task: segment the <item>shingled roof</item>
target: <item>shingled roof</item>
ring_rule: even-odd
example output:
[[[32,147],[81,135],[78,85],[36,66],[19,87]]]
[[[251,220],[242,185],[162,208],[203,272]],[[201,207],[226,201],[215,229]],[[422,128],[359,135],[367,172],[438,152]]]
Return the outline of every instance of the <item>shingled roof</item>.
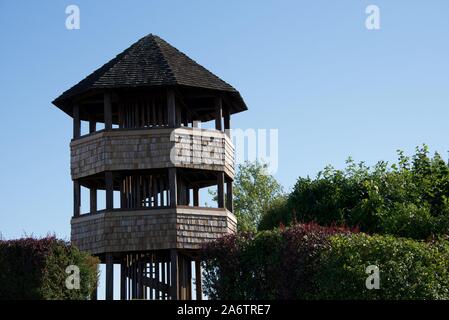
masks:
[[[183,86],[208,89],[226,92],[232,94],[234,100],[237,104],[235,112],[247,110],[245,103],[236,89],[178,50],[156,35],[149,34],[141,39],[119,54],[113,59],[98,69],[54,100],[53,104],[63,109],[68,100],[78,95],[94,89],[169,86]]]

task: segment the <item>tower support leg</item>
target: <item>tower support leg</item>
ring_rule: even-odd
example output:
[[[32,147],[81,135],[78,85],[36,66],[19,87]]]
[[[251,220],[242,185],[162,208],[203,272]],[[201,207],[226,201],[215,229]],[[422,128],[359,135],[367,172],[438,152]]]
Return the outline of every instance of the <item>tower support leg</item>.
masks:
[[[195,283],[196,287],[196,299],[198,300],[202,300],[202,291],[201,266],[201,262],[199,258],[198,257],[195,261],[195,269],[196,279]]]
[[[179,268],[178,253],[176,249],[171,249],[170,252],[170,273],[171,277],[170,278],[171,282],[170,289],[170,295],[172,300],[179,300]]]
[[[126,277],[126,256],[121,262],[121,269],[120,280],[121,278],[120,287],[120,299],[122,300],[126,300],[126,294],[127,290],[126,285],[127,280]]]
[[[106,256],[106,300],[113,300],[113,258],[111,253],[107,253]]]

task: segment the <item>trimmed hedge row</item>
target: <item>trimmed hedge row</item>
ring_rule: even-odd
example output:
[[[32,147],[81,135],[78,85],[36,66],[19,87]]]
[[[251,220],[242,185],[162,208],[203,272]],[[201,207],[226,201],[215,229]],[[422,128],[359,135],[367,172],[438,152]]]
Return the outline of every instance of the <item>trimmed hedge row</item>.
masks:
[[[96,286],[98,277],[97,267],[98,259],[80,251],[66,242],[52,237],[47,237],[42,239],[26,238],[14,240],[0,240],[0,299],[88,299]],[[80,289],[67,289],[65,282],[68,276],[65,269],[70,265],[76,265],[80,271]]]
[[[203,250],[204,283],[204,291],[212,299],[449,299],[449,247],[446,241],[430,243],[387,236],[370,236],[343,228],[325,227],[312,223],[295,225],[289,228],[260,232],[255,235],[246,233],[224,237],[206,245]],[[380,271],[380,289],[367,290],[365,283],[367,277],[366,268],[371,265],[376,265]]]
[[[389,236],[369,236],[365,234],[330,237],[331,248],[323,252],[321,266],[317,275],[318,285],[321,289],[318,298],[327,299],[371,299],[394,300],[415,299],[424,300],[449,299],[449,246],[446,241],[430,243],[408,239]],[[379,289],[367,290],[365,284],[367,276],[366,269],[370,264],[379,267],[380,283]]]

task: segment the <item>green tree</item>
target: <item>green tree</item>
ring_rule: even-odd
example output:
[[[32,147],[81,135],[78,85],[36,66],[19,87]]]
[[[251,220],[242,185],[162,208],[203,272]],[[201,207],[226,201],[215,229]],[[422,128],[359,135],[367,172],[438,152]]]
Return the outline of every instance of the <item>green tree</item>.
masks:
[[[270,229],[276,227],[280,224],[289,225],[296,219],[301,222],[314,221],[322,225],[342,224],[352,227],[359,227],[363,232],[390,234],[417,239],[424,239],[437,235],[449,234],[449,166],[437,152],[431,157],[427,146],[416,147],[415,154],[411,157],[406,157],[402,151],[398,151],[398,162],[391,165],[384,161],[380,161],[372,167],[368,167],[362,162],[357,164],[352,159],[348,159],[346,168],[339,170],[329,166],[319,173],[315,179],[300,177],[286,201],[282,204],[270,208],[263,218],[260,224],[260,229]]]
[[[238,166],[238,170],[234,182],[233,198],[234,204],[234,212],[238,220],[238,229],[241,231],[255,231],[264,212],[275,202],[284,195],[282,187],[272,175],[268,173],[267,165],[257,162],[246,162]]]

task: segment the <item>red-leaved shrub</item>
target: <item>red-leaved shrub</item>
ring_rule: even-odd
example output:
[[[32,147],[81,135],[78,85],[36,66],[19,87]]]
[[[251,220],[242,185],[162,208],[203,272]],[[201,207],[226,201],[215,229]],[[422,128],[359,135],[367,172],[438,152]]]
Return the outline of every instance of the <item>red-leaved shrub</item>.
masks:
[[[315,272],[321,250],[329,245],[328,236],[339,234],[348,234],[357,231],[338,226],[324,227],[315,223],[297,224],[289,228],[260,232],[256,235],[249,233],[242,233],[223,237],[203,246],[204,291],[211,299],[303,299],[312,297],[317,289],[312,276]]]

